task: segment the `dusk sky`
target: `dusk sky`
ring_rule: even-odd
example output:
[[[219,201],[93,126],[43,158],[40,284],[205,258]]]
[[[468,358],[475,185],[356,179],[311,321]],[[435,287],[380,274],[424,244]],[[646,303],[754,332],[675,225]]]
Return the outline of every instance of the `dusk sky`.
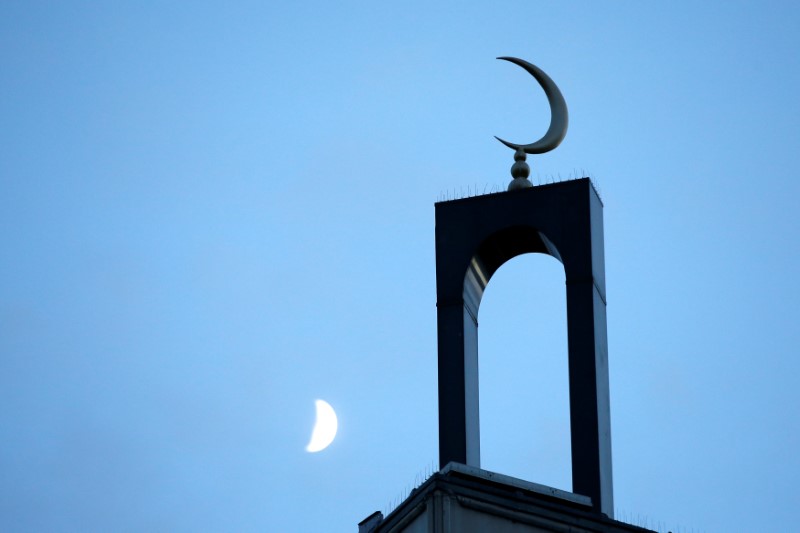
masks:
[[[570,109],[570,127],[560,148],[528,159],[534,184],[590,176],[604,201],[612,437],[616,518],[664,532],[790,531],[796,529],[800,473],[800,5],[796,2],[351,2],[47,2],[6,0],[0,4],[0,526],[2,532],[352,532],[374,510],[388,512],[438,464],[434,202],[506,189],[514,153],[492,137],[523,143],[537,140],[551,118],[543,90],[521,69],[495,57],[517,56],[540,66],[559,86]],[[564,270],[552,256],[526,254],[504,265],[488,286],[479,315],[482,468],[570,491]],[[318,398],[329,402],[339,417],[337,438],[323,452],[307,453]]]

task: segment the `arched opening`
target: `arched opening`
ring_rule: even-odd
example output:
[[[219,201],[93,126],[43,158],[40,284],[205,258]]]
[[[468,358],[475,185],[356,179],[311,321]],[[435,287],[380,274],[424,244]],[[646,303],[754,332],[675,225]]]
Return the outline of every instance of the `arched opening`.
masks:
[[[541,253],[526,253],[511,259],[492,275],[481,300],[478,321],[478,349],[481,468],[566,490],[572,491],[566,295],[564,267],[556,258]]]

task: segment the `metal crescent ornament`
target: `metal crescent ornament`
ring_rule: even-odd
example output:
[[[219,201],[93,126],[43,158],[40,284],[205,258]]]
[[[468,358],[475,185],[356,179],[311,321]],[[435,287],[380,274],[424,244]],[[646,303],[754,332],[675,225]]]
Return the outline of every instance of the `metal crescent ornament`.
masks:
[[[497,59],[506,60],[523,68],[535,78],[543,89],[547,97],[551,110],[551,120],[549,128],[543,137],[537,141],[529,144],[518,144],[512,143],[495,136],[497,140],[516,151],[521,151],[527,154],[541,154],[555,149],[562,141],[566,134],[568,126],[568,111],[564,97],[552,79],[540,69],[534,65],[524,60],[512,57],[498,57]]]

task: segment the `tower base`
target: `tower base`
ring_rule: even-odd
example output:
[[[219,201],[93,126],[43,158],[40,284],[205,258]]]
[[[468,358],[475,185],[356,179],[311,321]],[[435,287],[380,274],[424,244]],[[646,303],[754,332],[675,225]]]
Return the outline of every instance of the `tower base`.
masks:
[[[614,520],[593,510],[591,498],[457,463],[449,463],[445,468],[434,474],[419,487],[403,502],[385,518],[379,513],[375,513],[359,524],[359,533],[538,533],[542,532],[583,533],[654,533],[647,529]]]

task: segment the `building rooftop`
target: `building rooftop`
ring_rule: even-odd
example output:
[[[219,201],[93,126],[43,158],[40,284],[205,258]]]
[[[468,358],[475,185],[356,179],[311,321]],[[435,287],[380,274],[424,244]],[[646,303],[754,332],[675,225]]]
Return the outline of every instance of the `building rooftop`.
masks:
[[[449,463],[445,468],[434,474],[420,486],[412,491],[408,498],[384,518],[381,513],[374,513],[359,524],[359,533],[473,533],[490,531],[494,533],[585,532],[612,533],[653,533],[647,529],[614,520],[594,510],[590,497],[457,463]]]

